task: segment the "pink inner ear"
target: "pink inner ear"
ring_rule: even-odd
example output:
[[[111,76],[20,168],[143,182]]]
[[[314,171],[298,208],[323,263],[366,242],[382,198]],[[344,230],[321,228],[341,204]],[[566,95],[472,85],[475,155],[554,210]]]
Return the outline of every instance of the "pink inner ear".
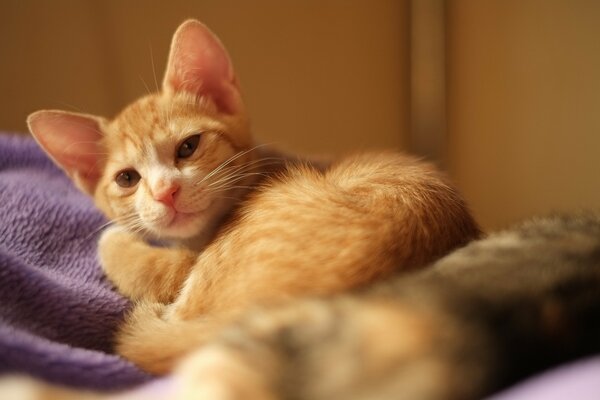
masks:
[[[175,92],[185,91],[200,96],[204,95],[213,99],[221,111],[228,113],[239,112],[240,96],[232,65],[227,53],[217,37],[211,31],[198,21],[190,20],[181,25],[174,36],[163,86],[167,90]]]
[[[99,120],[94,117],[57,111],[40,111],[31,115],[28,119],[30,129],[35,138],[57,164],[67,172],[71,177],[75,178],[85,191],[92,191],[101,175],[103,157],[100,143],[102,136]]]

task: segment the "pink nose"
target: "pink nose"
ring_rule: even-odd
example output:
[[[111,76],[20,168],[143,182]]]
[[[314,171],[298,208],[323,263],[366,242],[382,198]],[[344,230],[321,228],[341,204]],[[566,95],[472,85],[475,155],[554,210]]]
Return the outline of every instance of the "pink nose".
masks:
[[[153,193],[153,198],[158,201],[170,206],[173,206],[174,200],[176,194],[180,189],[179,185],[175,184],[170,185],[160,189]]]

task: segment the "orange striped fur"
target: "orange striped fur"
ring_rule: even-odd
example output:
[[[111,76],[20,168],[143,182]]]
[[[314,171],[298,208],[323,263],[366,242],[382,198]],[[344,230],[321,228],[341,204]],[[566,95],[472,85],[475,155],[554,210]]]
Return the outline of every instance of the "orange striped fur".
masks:
[[[337,293],[425,265],[479,235],[479,230],[460,195],[435,168],[412,157],[391,152],[354,155],[324,164],[288,157],[254,143],[236,79],[228,57],[218,39],[201,23],[191,20],[184,23],[175,34],[162,90],[137,100],[112,120],[60,111],[40,111],[29,116],[29,128],[39,142],[82,190],[93,196],[98,207],[116,224],[104,232],[99,243],[99,255],[106,275],[122,293],[137,303],[118,335],[117,351],[150,372],[161,373],[170,371],[179,359],[210,338],[222,325],[253,305],[283,302],[301,296]],[[123,172],[132,184],[129,188],[118,183]],[[148,238],[164,241],[165,247],[148,244]],[[184,150],[192,148],[196,136],[198,143],[189,156]]]

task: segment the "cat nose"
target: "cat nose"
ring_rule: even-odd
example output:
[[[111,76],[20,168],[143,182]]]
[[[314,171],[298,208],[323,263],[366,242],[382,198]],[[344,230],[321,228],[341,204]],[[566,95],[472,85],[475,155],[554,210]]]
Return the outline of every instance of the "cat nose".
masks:
[[[178,184],[173,183],[165,187],[163,187],[158,190],[154,191],[153,196],[155,200],[163,203],[169,206],[173,206],[175,194],[179,191],[180,187]]]

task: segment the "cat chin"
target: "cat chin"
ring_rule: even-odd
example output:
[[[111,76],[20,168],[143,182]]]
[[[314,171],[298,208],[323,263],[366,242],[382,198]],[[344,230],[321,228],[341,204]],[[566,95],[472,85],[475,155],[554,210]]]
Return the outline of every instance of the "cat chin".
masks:
[[[157,239],[162,240],[183,240],[191,238],[198,235],[205,229],[206,221],[205,213],[201,212],[189,213],[175,212],[167,221],[159,223],[148,224],[146,230]]]

